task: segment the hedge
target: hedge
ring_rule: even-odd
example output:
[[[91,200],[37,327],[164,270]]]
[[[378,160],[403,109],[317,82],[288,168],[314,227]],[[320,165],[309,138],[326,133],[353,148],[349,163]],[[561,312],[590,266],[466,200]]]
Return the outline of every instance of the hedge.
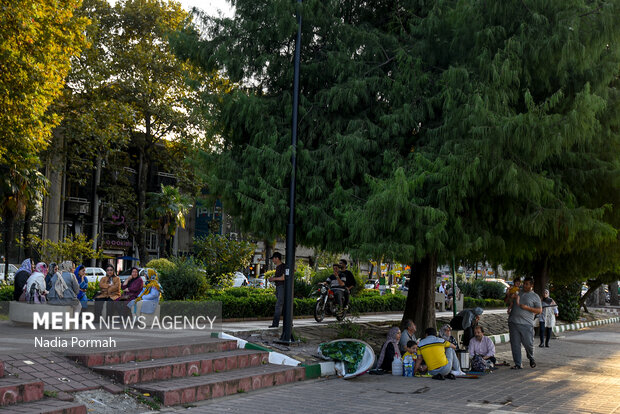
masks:
[[[464,305],[463,303],[464,308],[473,308],[477,307],[486,308],[500,308],[505,307],[504,301],[499,299],[482,299],[466,297],[464,299]]]

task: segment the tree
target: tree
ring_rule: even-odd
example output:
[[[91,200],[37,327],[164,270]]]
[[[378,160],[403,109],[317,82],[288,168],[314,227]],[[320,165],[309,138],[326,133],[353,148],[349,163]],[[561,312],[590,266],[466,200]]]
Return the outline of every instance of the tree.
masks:
[[[203,267],[209,284],[213,286],[217,285],[221,285],[232,279],[234,272],[242,270],[250,265],[254,249],[253,244],[245,241],[237,241],[230,239],[225,236],[216,234],[209,234],[207,237],[194,239],[194,250],[195,256]]]
[[[516,1],[489,3],[446,0],[424,3],[413,1],[355,2],[303,2],[301,86],[297,181],[297,235],[301,243],[334,251],[354,250],[356,257],[382,257],[412,264],[412,279],[403,319],[413,319],[420,329],[434,325],[433,290],[437,263],[454,255],[464,258],[484,253],[495,263],[510,255],[529,255],[532,240],[545,247],[566,238],[572,247],[581,239],[597,244],[614,237],[616,231],[604,219],[605,203],[586,192],[587,201],[576,196],[575,181],[566,177],[571,169],[586,167],[590,185],[608,174],[596,174],[603,166],[614,174],[615,164],[602,158],[600,131],[604,129],[606,138],[616,138],[613,121],[604,110],[614,90],[609,86],[618,72],[618,50],[605,46],[618,44],[617,3],[598,2],[596,6],[584,1],[543,3]],[[237,2],[235,19],[206,18],[206,40],[188,28],[177,43],[178,52],[209,69],[219,69],[241,86],[226,96],[208,100],[222,140],[216,151],[204,155],[211,187],[226,200],[246,228],[278,234],[285,228],[290,153],[289,140],[292,74],[290,63],[295,27],[293,5],[289,2]]]
[[[162,185],[160,193],[149,193],[149,206],[146,211],[146,216],[151,220],[152,226],[158,231],[160,243],[159,248],[159,253],[160,257],[167,257],[171,256],[171,248],[170,239],[176,232],[178,226],[185,228],[185,216],[192,207],[192,202],[189,197],[180,193],[178,188]]]
[[[26,0],[21,2],[4,2],[0,11],[0,138],[0,172],[3,179],[0,195],[0,205],[5,233],[5,260],[8,267],[8,252],[13,239],[14,222],[24,215],[26,203],[32,202],[31,197],[41,194],[45,183],[38,172],[40,165],[38,154],[46,147],[52,129],[60,119],[55,113],[47,111],[49,106],[60,94],[72,57],[76,56],[85,44],[83,33],[87,20],[73,15],[79,4],[79,0],[63,0],[59,2]]]
[[[0,164],[4,167],[22,166],[30,154],[36,154],[47,145],[51,129],[59,120],[55,114],[47,112],[47,108],[61,92],[65,77],[69,71],[71,58],[77,55],[85,44],[83,32],[88,19],[73,16],[80,4],[80,0],[42,1],[25,0],[20,2],[4,2],[0,14],[0,135],[2,139],[0,145]]]
[[[101,251],[92,249],[93,241],[88,239],[85,234],[79,234],[73,239],[67,236],[63,241],[53,242],[49,240],[43,240],[37,237],[33,237],[33,242],[37,247],[41,255],[41,259],[48,263],[52,261],[58,263],[66,260],[70,260],[77,263],[83,263],[84,260],[92,258],[99,258],[103,257]]]

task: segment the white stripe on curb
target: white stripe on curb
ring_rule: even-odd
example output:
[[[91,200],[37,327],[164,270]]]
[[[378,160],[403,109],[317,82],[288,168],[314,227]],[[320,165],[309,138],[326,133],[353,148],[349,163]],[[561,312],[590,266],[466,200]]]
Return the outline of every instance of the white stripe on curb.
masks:
[[[553,332],[557,333],[560,332],[564,332],[570,330],[576,330],[591,326],[597,326],[605,324],[615,323],[620,322],[620,317],[614,317],[608,319],[593,321],[592,322],[576,323],[564,325],[557,325],[553,328]],[[503,333],[505,334],[491,335],[489,337],[494,344],[506,343],[510,342],[510,337],[509,333]]]

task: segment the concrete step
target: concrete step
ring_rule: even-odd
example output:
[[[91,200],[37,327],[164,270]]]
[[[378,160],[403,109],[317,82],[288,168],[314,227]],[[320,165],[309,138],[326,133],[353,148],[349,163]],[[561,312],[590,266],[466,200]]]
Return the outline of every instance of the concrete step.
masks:
[[[52,399],[44,399],[38,401],[16,404],[9,407],[0,408],[0,413],[23,414],[87,414],[87,408],[82,404],[75,402],[68,402]]]
[[[269,359],[269,353],[264,351],[236,349],[231,351],[217,352],[171,358],[156,359],[147,361],[92,367],[92,369],[114,379],[118,382],[124,384],[132,384],[163,380],[173,378],[196,376],[258,366],[267,364]]]
[[[121,350],[76,352],[69,353],[66,357],[83,365],[91,368],[97,366],[122,364],[129,362],[148,361],[152,359],[156,359],[171,358],[190,355],[202,354],[210,352],[227,351],[236,349],[237,345],[235,340],[225,340],[214,338],[205,338],[199,342],[181,345],[163,345],[152,347],[145,346],[129,348],[124,348]]]
[[[34,380],[27,380],[16,378],[2,378],[0,381],[0,406],[5,406],[25,402],[36,401],[43,398],[44,385],[43,382]]]
[[[202,376],[182,378],[135,385],[135,388],[144,393],[148,393],[160,400],[166,406],[190,403],[254,390],[297,381],[305,380],[305,368],[268,364],[260,366],[234,370]]]

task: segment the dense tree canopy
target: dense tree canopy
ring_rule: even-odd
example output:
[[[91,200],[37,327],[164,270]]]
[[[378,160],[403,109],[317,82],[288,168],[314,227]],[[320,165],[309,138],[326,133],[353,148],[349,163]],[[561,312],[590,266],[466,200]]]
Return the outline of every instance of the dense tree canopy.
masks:
[[[352,250],[362,255],[385,255],[414,265],[405,317],[415,319],[419,328],[434,324],[432,293],[437,260],[452,254],[463,257],[483,253],[497,262],[513,256],[536,264],[550,255],[557,256],[616,241],[616,226],[611,218],[618,187],[618,93],[616,87],[620,65],[620,27],[616,24],[620,3],[607,1],[541,1],[461,2],[452,0],[424,1],[308,1],[303,2],[301,86],[298,153],[297,241],[335,251]],[[249,230],[266,230],[275,235],[284,231],[287,214],[287,187],[290,170],[290,122],[295,4],[288,1],[235,1],[235,19],[204,18],[204,36],[188,28],[176,41],[177,50],[208,70],[220,69],[238,86],[232,94],[207,101],[222,141],[216,151],[204,155],[213,189],[227,200]]]

